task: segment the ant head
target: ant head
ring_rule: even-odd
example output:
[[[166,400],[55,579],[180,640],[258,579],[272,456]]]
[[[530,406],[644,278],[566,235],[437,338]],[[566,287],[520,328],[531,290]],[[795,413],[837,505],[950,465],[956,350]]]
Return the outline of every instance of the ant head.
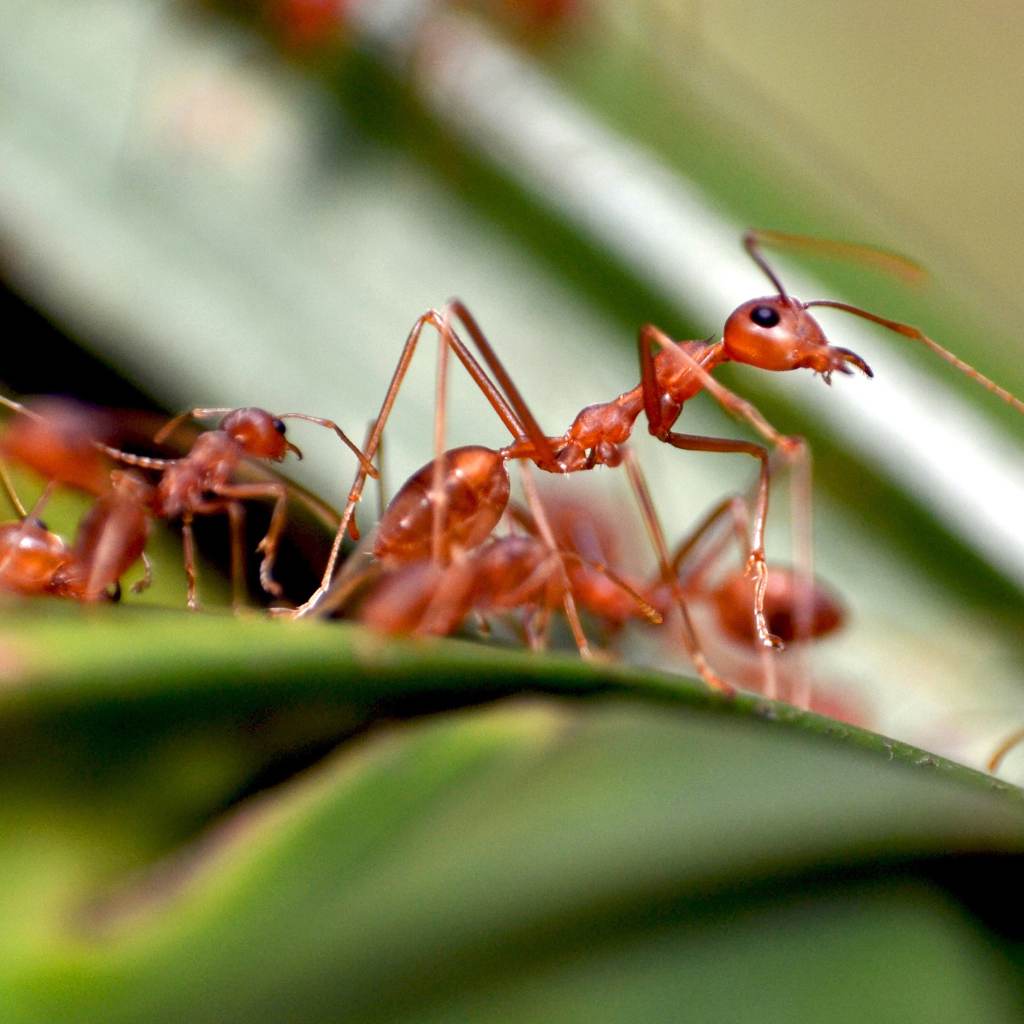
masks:
[[[230,435],[244,450],[247,456],[275,461],[281,461],[289,451],[293,451],[301,458],[300,450],[285,438],[285,424],[265,410],[257,408],[243,408],[231,412],[220,422],[220,429]]]
[[[785,294],[751,300],[736,309],[727,320],[723,334],[724,347],[729,359],[769,370],[782,371],[800,368],[809,368],[821,374],[828,383],[833,372],[852,373],[851,364],[869,376],[873,374],[866,362],[850,350],[830,345],[821,327],[803,304]]]

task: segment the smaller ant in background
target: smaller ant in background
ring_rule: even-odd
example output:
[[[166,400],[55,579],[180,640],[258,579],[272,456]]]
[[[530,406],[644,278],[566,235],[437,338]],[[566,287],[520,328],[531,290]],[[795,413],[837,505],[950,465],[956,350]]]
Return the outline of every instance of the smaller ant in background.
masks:
[[[153,513],[161,519],[181,520],[185,569],[188,583],[187,604],[190,609],[198,608],[193,531],[194,516],[227,513],[231,532],[231,563],[236,607],[240,603],[244,564],[243,540],[244,500],[269,497],[274,502],[270,525],[256,549],[263,555],[259,572],[261,586],[269,595],[280,596],[282,590],[273,577],[273,566],[286,517],[289,486],[281,481],[238,483],[234,478],[245,459],[279,462],[290,452],[301,458],[301,450],[286,438],[285,418],[303,420],[331,430],[357,457],[362,472],[376,479],[377,470],[334,421],[301,413],[287,413],[277,417],[262,409],[252,407],[239,409],[195,408],[173,418],[156,435],[155,442],[165,441],[184,420],[222,416],[217,428],[199,433],[188,453],[177,460],[140,456],[101,445],[106,454],[122,463],[161,473],[152,500]]]
[[[49,593],[90,601],[102,600],[111,586],[119,593],[119,580],[143,555],[149,531],[152,488],[137,474],[111,470],[102,438],[109,436],[106,418],[94,409],[66,399],[47,398],[26,406],[0,396],[0,402],[16,412],[0,436],[0,454],[34,471],[48,481],[29,513],[25,510],[4,470],[3,483],[20,521],[4,525],[0,551],[0,574],[5,588],[21,593]],[[96,499],[79,524],[75,542],[69,549],[59,537],[46,529],[39,516],[57,485],[83,491]],[[132,588],[136,593],[150,584],[151,570],[147,560],[144,578]]]

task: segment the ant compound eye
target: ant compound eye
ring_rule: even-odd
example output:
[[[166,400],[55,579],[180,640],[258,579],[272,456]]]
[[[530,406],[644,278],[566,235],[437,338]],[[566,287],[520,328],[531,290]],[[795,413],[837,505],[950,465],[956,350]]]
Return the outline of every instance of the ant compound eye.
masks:
[[[279,434],[284,435],[286,431],[286,427],[283,421],[275,418],[272,422],[273,427]]]
[[[44,532],[49,532],[46,523],[41,519],[37,517],[27,517],[25,521],[29,524]]]
[[[777,325],[780,321],[780,315],[776,309],[770,306],[765,305],[761,305],[753,308],[750,313],[750,318],[753,323],[762,328],[771,328]]]

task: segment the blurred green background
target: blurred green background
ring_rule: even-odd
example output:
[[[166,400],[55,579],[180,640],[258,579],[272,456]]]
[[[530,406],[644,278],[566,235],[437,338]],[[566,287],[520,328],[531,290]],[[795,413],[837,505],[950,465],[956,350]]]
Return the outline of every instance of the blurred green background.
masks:
[[[678,337],[707,338],[739,302],[769,290],[738,244],[749,225],[878,244],[910,254],[932,273],[918,289],[837,262],[780,256],[778,266],[798,296],[840,298],[921,327],[1012,391],[1024,393],[1017,279],[1022,253],[1019,13],[1012,5],[769,4],[366,0],[341,4],[2,0],[0,43],[0,272],[11,341],[0,379],[17,392],[61,391],[113,406],[254,405],[331,416],[356,437],[375,413],[405,333],[418,313],[458,294],[479,317],[547,431],[561,433],[579,409],[636,384],[635,328],[651,320]],[[783,751],[729,711],[662,722],[660,706],[539,705],[422,722],[342,748],[336,767],[288,798],[250,854],[231,844],[197,895],[186,853],[140,887],[123,879],[377,717],[417,715],[402,659],[363,640],[310,638],[323,679],[289,639],[269,669],[247,651],[276,649],[254,623],[194,623],[125,608],[118,627],[39,608],[12,614],[9,656],[32,667],[3,705],[12,842],[3,853],[12,879],[8,972],[0,981],[26,1020],[254,1019],[332,1020],[342,995],[355,1018],[504,1019],[668,1019],[689,998],[696,1019],[711,1019],[732,990],[736,1019],[836,1019],[876,989],[883,1020],[904,978],[900,1020],[1017,1019],[1019,935],[973,891],[978,875],[1018,861],[1020,815],[964,782],[946,789],[867,761],[796,735]],[[875,730],[978,767],[1021,717],[1024,463],[1020,417],[908,342],[838,315],[821,318],[835,343],[856,349],[877,369],[874,381],[723,370],[722,379],[814,445],[816,568],[850,607],[848,628],[815,653],[818,684]],[[635,441],[672,540],[681,537],[711,503],[752,483],[747,460],[669,452],[639,433]],[[387,435],[388,488],[431,457],[433,342],[420,355]],[[568,883],[577,853],[604,821],[614,839],[597,856],[620,857],[632,834],[667,852],[590,887],[552,914],[503,915]],[[308,458],[288,472],[337,505],[351,483],[351,457],[328,438],[294,430]],[[503,443],[502,426],[459,374],[453,374],[448,443]],[[441,656],[424,671],[428,710],[492,697],[487,667],[473,684]],[[523,784],[536,803],[491,862],[461,836],[504,823],[508,788]],[[150,924],[112,947],[66,910],[97,890],[102,915],[140,914]],[[607,470],[554,484],[587,501],[628,504],[619,475]],[[685,431],[747,436],[704,397],[685,410]],[[182,587],[174,536],[168,537],[155,603],[175,605]],[[678,654],[636,636],[626,659],[687,674]],[[791,557],[785,487],[773,499],[768,556]],[[677,799],[685,842],[643,832]],[[578,758],[566,782],[523,767],[545,757]],[[803,836],[821,826],[832,838],[780,854],[774,831]],[[622,811],[661,776],[667,785],[635,821]],[[529,835],[551,837],[553,856],[531,875]],[[370,865],[361,918],[346,865]],[[641,522],[622,514],[639,569],[646,569]],[[616,776],[654,729],[650,756],[630,779]],[[820,950],[836,945],[843,966],[830,990]],[[369,711],[347,688],[373,684],[385,711]],[[383,925],[381,894],[398,885],[404,902]],[[318,830],[353,822],[351,851]],[[347,966],[316,956],[318,927]],[[1005,778],[1024,781],[1023,749],[1006,761]],[[286,678],[307,672],[311,688],[286,698]],[[622,1003],[592,981],[621,976]],[[714,654],[739,673],[744,658],[720,645]],[[740,857],[725,867],[691,839]],[[205,549],[216,563],[224,540],[213,526]],[[204,593],[220,596],[213,565],[204,568]],[[296,530],[293,572],[302,580],[302,535]],[[433,979],[439,961],[471,966]],[[40,644],[65,658],[35,664]],[[697,795],[672,789],[695,774]],[[913,750],[896,761],[934,766]]]

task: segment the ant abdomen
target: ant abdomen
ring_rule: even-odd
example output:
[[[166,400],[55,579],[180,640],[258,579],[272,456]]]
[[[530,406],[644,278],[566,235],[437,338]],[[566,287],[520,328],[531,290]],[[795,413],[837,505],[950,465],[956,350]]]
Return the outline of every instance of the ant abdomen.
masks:
[[[802,604],[806,603],[808,621],[807,634],[809,639],[818,640],[838,629],[843,623],[846,613],[839,601],[820,581],[803,581],[795,571],[789,568],[772,565],[769,570],[764,601],[764,614],[770,631],[787,645],[797,639]],[[740,570],[731,574],[709,594],[719,626],[730,639],[750,646],[756,638],[752,581]],[[809,586],[809,593],[803,588]]]
[[[444,452],[441,469],[441,528],[446,550],[475,548],[488,538],[501,517],[510,498],[510,480],[501,454],[484,446],[467,446]],[[408,562],[431,556],[434,503],[431,499],[436,465],[432,460],[410,477],[391,501],[379,525],[373,552],[381,561]]]

